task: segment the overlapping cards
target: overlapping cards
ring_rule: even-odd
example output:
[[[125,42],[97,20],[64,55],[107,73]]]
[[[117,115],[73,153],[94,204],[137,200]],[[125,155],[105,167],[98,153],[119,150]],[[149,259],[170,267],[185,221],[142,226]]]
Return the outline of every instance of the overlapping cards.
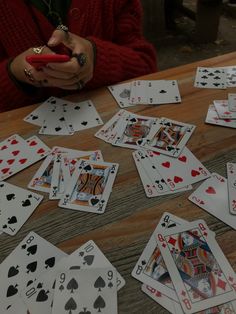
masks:
[[[205,181],[190,195],[188,199],[192,202],[205,210],[222,221],[230,226],[236,230],[236,163],[227,163],[227,173],[228,179],[227,179],[216,173],[212,173],[211,177]]]
[[[54,147],[51,153],[44,161],[29,183],[28,188],[49,193],[49,199],[59,199],[59,207],[101,214],[104,212],[111,193],[113,185],[118,169],[118,163],[112,163],[104,162],[102,156],[101,151],[80,151],[59,147]]]
[[[204,180],[210,176],[210,172],[206,168],[192,153],[186,146],[177,158],[164,155],[153,151],[137,150],[133,153],[133,157],[141,180],[147,197],[154,197],[177,193],[192,189],[192,184]]]
[[[228,94],[228,100],[214,100],[213,105],[210,105],[208,111],[206,119],[206,123],[218,125],[227,127],[236,128],[236,94]]]
[[[124,83],[116,85],[110,86],[108,88],[118,104],[122,108],[129,107],[140,104],[147,105],[156,105],[172,103],[181,103],[181,98],[177,81],[175,80],[138,80],[127,83]]]
[[[198,67],[196,73],[195,79],[194,86],[200,88],[208,88],[225,89],[228,87],[235,87],[236,85],[236,66],[232,66],[228,67]]]
[[[38,314],[48,314],[55,313],[59,314],[77,313],[95,313],[100,312],[106,314],[117,313],[117,291],[125,285],[125,281],[92,240],[84,244],[70,255],[68,255],[51,244],[42,238],[34,232],[30,232],[27,236],[2,263],[0,266],[0,313],[19,313],[26,314],[28,309],[29,313]]]
[[[235,290],[236,276],[233,270],[216,241],[214,233],[211,231],[203,220],[188,222],[169,213],[164,213],[134,268],[132,272],[132,276],[143,283],[142,290],[144,292],[154,300],[164,307],[170,312],[175,314],[188,313],[217,313],[216,310],[225,310],[225,312],[234,313],[236,309],[236,294]]]
[[[18,134],[14,134],[0,143],[0,181],[4,180],[31,165],[35,163],[43,158],[48,155],[51,149],[44,144],[37,136],[33,136],[25,140],[20,136]]]
[[[157,118],[138,115],[121,109],[117,114],[110,119],[95,135],[97,137],[113,145],[135,149],[142,147],[142,148],[152,150],[166,155],[178,157],[179,155],[194,131],[195,126],[187,123],[180,122],[163,117],[164,118]]]
[[[31,113],[23,119],[24,121],[40,126],[39,134],[48,135],[70,135],[74,134],[74,132],[98,126],[103,124],[101,118],[92,102],[89,100],[77,103],[72,102],[54,97],[51,97],[43,103]]]

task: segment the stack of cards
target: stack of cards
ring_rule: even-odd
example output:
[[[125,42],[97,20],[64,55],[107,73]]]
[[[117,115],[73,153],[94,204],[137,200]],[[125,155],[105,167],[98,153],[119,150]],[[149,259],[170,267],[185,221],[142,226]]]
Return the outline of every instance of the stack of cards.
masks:
[[[124,83],[117,85],[107,87],[112,94],[118,104],[121,108],[130,107],[138,104],[149,105],[156,105],[172,103],[180,103],[181,99],[177,81],[175,80],[154,80],[150,81],[146,80],[140,80],[127,83]]]
[[[6,179],[11,176],[26,168],[35,163],[43,158],[48,155],[51,149],[46,146],[37,136],[33,136],[25,140],[21,137],[19,135],[15,134],[0,143],[0,149],[1,153],[0,160],[0,181]]]
[[[0,184],[0,230],[10,235],[15,235],[27,220],[41,202],[43,198],[43,196],[32,192],[2,181]]]
[[[235,290],[236,276],[228,261],[216,241],[214,233],[210,231],[205,222],[201,220],[188,222],[169,213],[164,213],[133,270],[132,276],[142,282],[142,291],[164,307],[170,312],[175,314],[188,313],[194,313],[202,311],[201,313],[233,313],[236,309],[236,294]]]
[[[112,187],[118,170],[118,164],[103,162],[101,151],[80,151],[72,150],[60,147],[54,147],[51,154],[47,157],[32,179],[28,186],[29,188],[49,193],[49,199],[59,199],[59,205],[60,207],[83,211],[97,213],[104,213],[109,197],[112,191]]]
[[[74,132],[98,126],[103,124],[103,123],[92,102],[89,100],[78,103],[73,103],[62,99],[51,97],[42,104],[30,114],[24,118],[24,121],[40,126],[39,134],[50,135],[70,135],[74,134]]]
[[[176,193],[189,190],[193,187],[190,185],[210,177],[210,173],[202,164],[191,152],[186,146],[177,158],[172,157],[151,151],[138,150],[133,153],[133,157],[142,182],[147,197],[153,197]]]
[[[227,170],[228,180],[216,173],[212,173],[211,177],[204,182],[189,196],[189,200],[200,207],[230,226],[236,230],[236,163],[227,163]]]
[[[134,114],[124,110],[120,110],[117,114],[102,127],[95,135],[97,137],[113,145],[135,149],[139,148],[140,146],[144,148],[153,150],[172,156],[178,156],[192,134],[195,128],[194,125],[184,123],[165,118],[155,118]]]
[[[107,259],[93,241],[89,241],[74,252],[69,256],[33,232],[31,232],[3,262],[0,266],[0,297],[1,295],[0,310],[1,313],[18,313],[26,314],[27,310],[32,314],[71,313],[94,313],[100,312],[105,314],[117,313],[117,291],[125,285],[125,281],[119,273]]]
[[[228,100],[215,100],[213,104],[214,105],[210,105],[208,111],[206,119],[206,123],[235,128],[236,128],[236,94],[228,94]]]

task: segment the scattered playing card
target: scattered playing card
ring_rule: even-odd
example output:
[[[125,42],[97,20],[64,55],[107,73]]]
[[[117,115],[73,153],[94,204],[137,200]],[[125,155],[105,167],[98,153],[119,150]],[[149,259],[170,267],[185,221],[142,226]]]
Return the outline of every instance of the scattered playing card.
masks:
[[[174,287],[180,303],[185,313],[193,313],[207,309],[236,299],[235,287],[236,281],[236,276],[233,270],[216,241],[209,233],[209,229],[203,220],[199,220],[188,224],[183,225],[172,230],[171,229],[163,232],[158,232],[156,236],[157,243],[172,280]]]
[[[231,214],[236,215],[236,163],[227,163],[227,173],[228,181],[227,179],[228,184],[228,188],[229,204],[229,209]]]
[[[220,119],[236,119],[236,112],[230,111],[229,108],[228,101],[226,100],[214,100],[214,106]]]
[[[30,216],[43,199],[43,196],[21,188],[5,182],[0,182],[0,229],[6,233],[10,235],[15,235]]]
[[[229,110],[235,112],[236,112],[236,94],[231,94],[233,93],[229,94],[228,95],[228,100]]]
[[[195,125],[187,124],[166,118],[162,118],[157,121],[157,123],[153,125],[150,131],[145,138],[137,141],[138,145],[139,145],[147,149],[171,156],[175,156],[175,157],[179,156],[184,147],[195,129]]]
[[[236,120],[228,119],[220,119],[214,105],[210,105],[208,111],[207,116],[205,122],[211,124],[223,126],[227,127],[236,128]]]
[[[116,85],[108,86],[108,88],[111,93],[115,99],[118,105],[122,108],[131,107],[135,105],[130,103],[130,88],[131,84],[129,81],[128,83],[124,83]]]
[[[216,88],[225,89],[226,87],[226,80],[227,82],[226,75],[226,71],[222,68],[211,68],[199,67],[198,66],[194,84],[195,87],[204,88]]]
[[[71,270],[66,272],[62,272],[57,275],[53,304],[52,314],[61,314],[74,313],[71,311],[77,311],[77,313],[92,313],[117,314],[117,297],[116,276],[116,272],[114,268],[92,268],[94,269]]]
[[[216,173],[212,173],[212,176],[206,180],[190,195],[188,199],[211,214],[230,226],[236,230],[236,216],[229,213],[229,208],[228,193],[227,180],[223,177]]]

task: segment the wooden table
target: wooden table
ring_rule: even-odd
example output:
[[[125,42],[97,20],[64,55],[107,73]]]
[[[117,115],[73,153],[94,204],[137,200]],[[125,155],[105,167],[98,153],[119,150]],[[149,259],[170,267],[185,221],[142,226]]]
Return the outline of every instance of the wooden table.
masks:
[[[69,254],[88,240],[93,239],[113,264],[119,270],[126,280],[126,285],[119,293],[119,314],[167,313],[167,311],[154,302],[140,291],[141,283],[131,277],[131,272],[163,212],[168,211],[180,217],[190,220],[201,218],[205,219],[210,228],[217,233],[217,239],[225,254],[236,271],[236,232],[220,221],[190,202],[187,198],[192,191],[186,192],[180,195],[177,194],[149,199],[146,197],[131,155],[132,150],[113,146],[95,138],[94,134],[99,128],[95,128],[79,132],[72,136],[40,136],[50,148],[55,145],[82,150],[90,150],[101,149],[105,161],[119,163],[120,167],[105,214],[99,215],[58,208],[57,201],[49,201],[46,194],[43,202],[29,219],[16,236],[0,235],[0,263],[32,229],[34,231]],[[236,130],[234,129],[210,125],[204,123],[209,104],[215,99],[226,99],[229,92],[236,92],[235,87],[226,90],[206,89],[198,89],[193,87],[193,82],[197,66],[219,66],[236,65],[236,53],[229,54],[171,69],[143,77],[145,79],[178,79],[182,100],[181,104],[154,106],[134,106],[130,111],[145,115],[157,117],[166,117],[198,126],[188,143],[188,147],[203,163],[210,170],[226,176],[226,162],[236,162]],[[0,135],[2,140],[16,132],[25,138],[37,134],[38,128],[23,121],[24,117],[34,109],[35,105],[0,114]],[[120,109],[106,87],[91,92],[75,95],[70,98],[73,102],[91,98],[105,123]],[[12,177],[7,181],[25,188],[41,163],[37,163]]]

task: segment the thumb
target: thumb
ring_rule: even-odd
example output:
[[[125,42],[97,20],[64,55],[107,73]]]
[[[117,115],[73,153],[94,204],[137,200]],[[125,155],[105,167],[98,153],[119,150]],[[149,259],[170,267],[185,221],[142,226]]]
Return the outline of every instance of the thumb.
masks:
[[[59,45],[60,44],[64,44],[66,47],[71,49],[72,50],[74,49],[73,36],[73,34],[64,32],[65,31],[59,30],[55,30],[52,34],[48,42],[48,46],[50,47],[54,47]]]

